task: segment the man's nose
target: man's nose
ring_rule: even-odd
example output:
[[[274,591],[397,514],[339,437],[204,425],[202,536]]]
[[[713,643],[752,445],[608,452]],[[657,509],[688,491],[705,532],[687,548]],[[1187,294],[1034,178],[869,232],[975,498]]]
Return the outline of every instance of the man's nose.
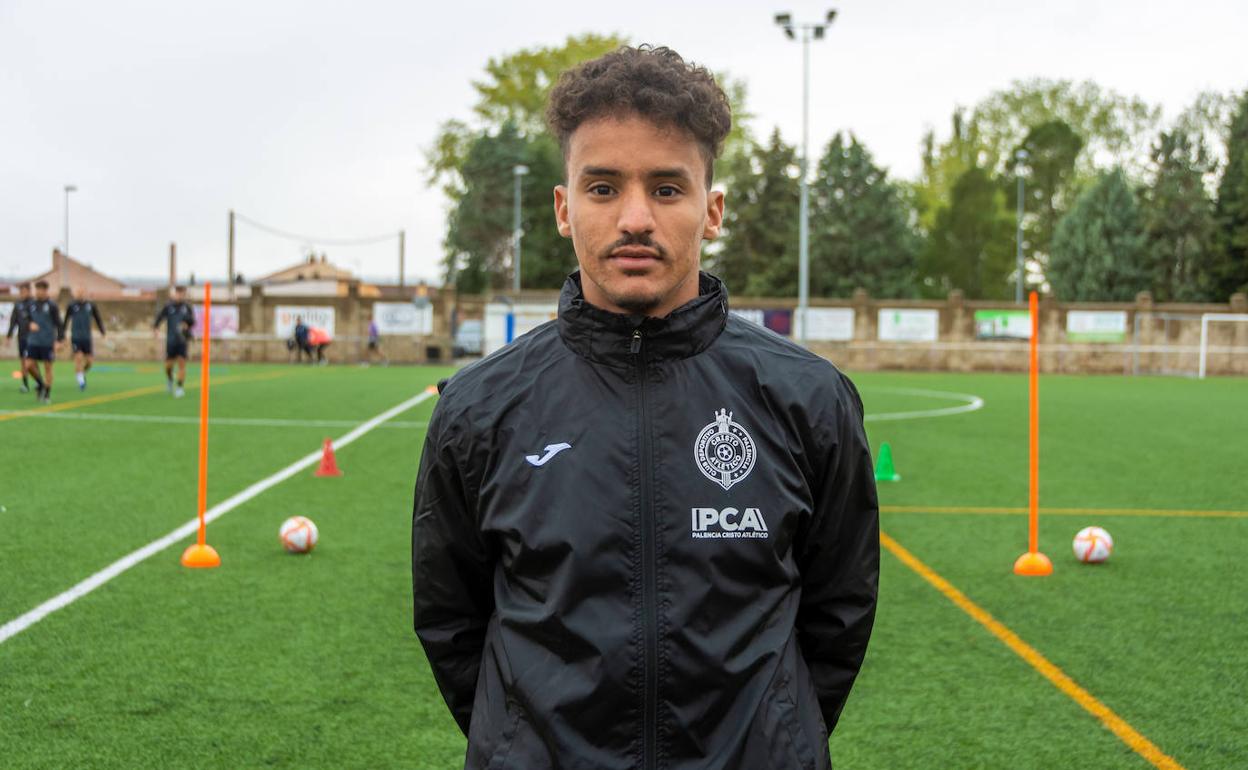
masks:
[[[621,232],[632,234],[648,234],[653,232],[655,228],[655,221],[651,207],[652,201],[643,189],[631,189],[622,194],[618,225]]]

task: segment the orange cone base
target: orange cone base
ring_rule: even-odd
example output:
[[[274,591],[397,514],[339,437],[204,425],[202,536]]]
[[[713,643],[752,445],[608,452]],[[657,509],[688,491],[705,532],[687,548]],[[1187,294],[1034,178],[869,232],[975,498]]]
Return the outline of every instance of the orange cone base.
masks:
[[[181,558],[182,566],[190,568],[214,568],[220,566],[220,556],[214,548],[208,545],[193,544],[186,549]]]
[[[1047,576],[1052,574],[1053,567],[1049,558],[1042,553],[1036,552],[1026,552],[1017,559],[1014,566],[1014,574],[1024,576]]]

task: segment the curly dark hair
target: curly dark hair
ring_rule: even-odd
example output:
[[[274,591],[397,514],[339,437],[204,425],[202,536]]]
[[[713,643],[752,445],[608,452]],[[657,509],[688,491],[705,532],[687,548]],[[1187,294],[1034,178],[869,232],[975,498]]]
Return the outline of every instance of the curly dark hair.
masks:
[[[582,123],[606,116],[620,117],[635,114],[663,127],[674,127],[689,132],[699,145],[706,165],[706,185],[712,183],[714,162],[731,127],[731,110],[726,95],[707,69],[686,61],[671,48],[643,45],[638,47],[625,46],[565,71],[551,92],[546,117],[550,128],[557,138],[566,162],[570,137]]]

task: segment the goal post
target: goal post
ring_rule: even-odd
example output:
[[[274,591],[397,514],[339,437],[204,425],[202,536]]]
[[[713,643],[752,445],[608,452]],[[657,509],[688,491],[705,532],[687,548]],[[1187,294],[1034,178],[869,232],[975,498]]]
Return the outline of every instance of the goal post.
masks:
[[[1207,360],[1209,349],[1209,325],[1210,321],[1223,322],[1248,322],[1248,314],[1212,313],[1207,313],[1201,315],[1201,328],[1199,352],[1199,367],[1198,378],[1205,379],[1207,370]]]

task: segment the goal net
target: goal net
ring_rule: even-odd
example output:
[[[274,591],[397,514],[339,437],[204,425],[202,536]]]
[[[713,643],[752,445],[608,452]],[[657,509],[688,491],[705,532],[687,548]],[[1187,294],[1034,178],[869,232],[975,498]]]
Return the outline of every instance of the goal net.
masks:
[[[1203,379],[1209,374],[1248,374],[1248,314],[1207,313],[1201,316],[1198,370],[1198,377]]]

